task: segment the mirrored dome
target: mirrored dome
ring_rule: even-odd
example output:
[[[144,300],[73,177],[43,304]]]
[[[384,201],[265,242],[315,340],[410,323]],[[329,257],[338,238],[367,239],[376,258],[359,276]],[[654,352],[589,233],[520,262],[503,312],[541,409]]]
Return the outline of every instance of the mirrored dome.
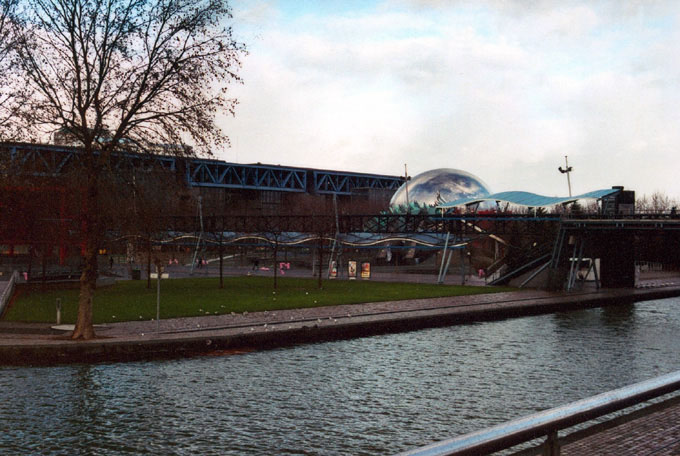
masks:
[[[441,168],[424,172],[414,177],[398,189],[390,201],[390,206],[394,208],[400,206],[407,207],[406,185],[408,184],[408,202],[417,204],[422,207],[424,205],[435,205],[438,201],[447,202],[465,198],[470,198],[484,196],[490,194],[488,187],[481,179],[468,172],[456,169]]]

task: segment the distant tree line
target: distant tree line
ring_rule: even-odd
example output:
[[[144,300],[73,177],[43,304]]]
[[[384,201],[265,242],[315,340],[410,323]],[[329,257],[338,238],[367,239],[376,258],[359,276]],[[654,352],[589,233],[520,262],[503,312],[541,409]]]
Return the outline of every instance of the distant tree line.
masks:
[[[658,213],[671,211],[675,208],[677,209],[679,205],[678,200],[667,195],[659,191],[657,191],[648,196],[646,195],[636,198],[636,211],[643,212],[653,212]]]

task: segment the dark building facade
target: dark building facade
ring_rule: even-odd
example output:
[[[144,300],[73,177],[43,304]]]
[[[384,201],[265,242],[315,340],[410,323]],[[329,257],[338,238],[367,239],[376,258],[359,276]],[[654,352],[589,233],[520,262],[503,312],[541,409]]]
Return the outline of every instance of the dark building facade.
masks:
[[[113,177],[107,190],[107,207],[114,230],[119,229],[130,212],[144,214],[145,210],[172,216],[195,217],[199,210],[205,215],[291,215],[334,214],[337,206],[338,213],[371,214],[386,209],[392,195],[404,181],[404,177],[262,164],[240,164],[211,159],[177,157],[163,152],[161,147],[157,154],[121,152],[109,159]],[[82,207],[82,189],[77,182],[83,182],[80,149],[66,145],[16,143],[0,143],[0,174],[3,190],[0,200],[0,251],[5,256],[13,257],[18,255],[58,257],[60,262],[78,253],[79,212]]]

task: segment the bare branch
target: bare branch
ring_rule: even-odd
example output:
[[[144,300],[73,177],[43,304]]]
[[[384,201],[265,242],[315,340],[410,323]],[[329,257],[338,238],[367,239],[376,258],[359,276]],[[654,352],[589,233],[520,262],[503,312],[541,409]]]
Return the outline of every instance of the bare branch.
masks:
[[[0,0],[0,8],[7,2],[22,6],[21,11],[7,9],[12,25],[7,33],[13,44],[11,54],[16,77],[3,83],[0,93],[0,109],[7,103],[13,110],[4,127],[0,122],[0,132],[9,131],[23,133],[23,139],[57,133],[82,146],[82,178],[77,189],[83,202],[81,218],[85,268],[81,280],[81,297],[75,337],[92,338],[91,312],[92,298],[97,270],[96,251],[109,219],[103,215],[104,202],[100,188],[103,183],[116,181],[111,164],[111,155],[129,148],[144,152],[183,155],[210,152],[213,147],[228,144],[228,138],[216,123],[216,116],[221,112],[233,113],[237,101],[227,97],[226,87],[239,81],[240,58],[245,52],[244,46],[234,40],[228,24],[230,9],[226,1],[218,0]],[[6,29],[0,23],[0,39]],[[164,148],[159,145],[180,146]]]

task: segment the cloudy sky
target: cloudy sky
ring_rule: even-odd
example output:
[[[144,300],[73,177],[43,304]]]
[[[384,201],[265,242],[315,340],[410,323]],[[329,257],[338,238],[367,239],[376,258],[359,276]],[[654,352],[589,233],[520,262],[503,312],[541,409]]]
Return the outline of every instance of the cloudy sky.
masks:
[[[308,0],[233,0],[235,34],[250,49],[243,61],[243,84],[231,90],[240,102],[235,117],[221,120],[233,146],[215,154],[221,159],[242,163],[255,162],[387,174],[402,174],[407,163],[410,176],[437,167],[461,168],[480,177],[493,191],[524,190],[554,196],[567,194],[566,177],[557,171],[568,154],[574,194],[621,184],[643,195],[658,191],[680,198],[680,1],[647,1],[493,0],[462,1],[414,0]]]

